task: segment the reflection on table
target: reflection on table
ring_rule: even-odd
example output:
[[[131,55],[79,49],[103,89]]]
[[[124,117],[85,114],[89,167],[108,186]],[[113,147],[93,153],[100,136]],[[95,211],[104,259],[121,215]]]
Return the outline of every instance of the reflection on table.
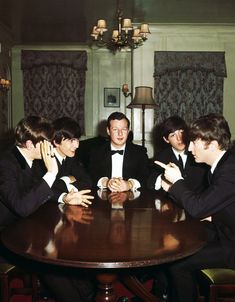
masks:
[[[2,239],[5,246],[16,254],[38,261],[63,266],[79,268],[91,268],[97,270],[97,278],[102,284],[98,287],[102,290],[97,294],[97,301],[116,301],[113,292],[112,283],[121,269],[128,269],[128,275],[131,268],[145,267],[164,263],[179,259],[194,253],[204,245],[205,239],[205,234],[198,221],[185,216],[184,211],[173,204],[166,194],[154,191],[147,191],[139,192],[135,196],[132,192],[112,193],[108,191],[94,192],[95,198],[91,207],[87,208],[76,206],[59,205],[54,202],[47,203],[31,216],[23,219],[8,227],[2,234]]]

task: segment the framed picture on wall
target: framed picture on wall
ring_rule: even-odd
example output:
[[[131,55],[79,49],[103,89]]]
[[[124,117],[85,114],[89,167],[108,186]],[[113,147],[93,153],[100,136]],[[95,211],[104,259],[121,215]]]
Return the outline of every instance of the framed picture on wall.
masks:
[[[120,107],[120,88],[104,88],[104,107]]]

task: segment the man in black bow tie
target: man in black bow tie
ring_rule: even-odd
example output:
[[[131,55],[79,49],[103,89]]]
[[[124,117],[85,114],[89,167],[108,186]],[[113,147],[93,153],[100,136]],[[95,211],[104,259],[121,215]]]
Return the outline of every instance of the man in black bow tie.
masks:
[[[97,148],[92,151],[90,158],[89,172],[93,180],[93,183],[103,190],[107,188],[113,192],[120,192],[134,190],[145,186],[145,182],[148,175],[148,158],[146,148],[135,144],[129,141],[129,131],[130,121],[122,112],[114,112],[108,117],[107,124],[107,133],[110,139],[110,141]]]

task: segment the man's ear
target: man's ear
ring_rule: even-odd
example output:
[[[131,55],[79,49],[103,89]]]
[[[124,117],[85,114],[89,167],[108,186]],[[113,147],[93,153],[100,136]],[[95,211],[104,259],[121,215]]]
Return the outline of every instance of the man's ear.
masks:
[[[52,144],[55,148],[59,146],[61,144],[56,143],[54,139],[52,142]]]
[[[25,148],[28,150],[32,150],[32,149],[34,146],[32,141],[31,140],[27,140],[25,144]]]
[[[169,144],[169,140],[167,140],[163,135],[163,140],[167,143]]]
[[[214,140],[210,142],[209,147],[211,151],[214,151],[219,149],[219,145],[217,141],[215,140]]]
[[[110,131],[108,127],[106,127],[107,134],[110,136]]]

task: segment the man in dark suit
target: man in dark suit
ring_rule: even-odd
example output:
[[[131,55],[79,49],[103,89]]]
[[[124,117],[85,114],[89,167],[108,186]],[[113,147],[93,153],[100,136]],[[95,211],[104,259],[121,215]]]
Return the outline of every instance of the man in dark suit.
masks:
[[[41,205],[55,197],[55,191],[53,187],[57,180],[58,166],[53,145],[49,142],[53,137],[54,130],[49,122],[40,117],[30,116],[21,120],[16,127],[15,134],[16,146],[4,155],[0,161],[0,219],[1,227],[6,226],[18,218],[29,215],[38,209]],[[59,272],[55,272],[42,271],[40,277],[54,293],[58,301],[64,302],[79,301],[91,301],[94,293],[92,284],[89,279],[74,277],[69,277]],[[83,190],[79,192],[69,192],[63,199],[64,203],[69,204],[80,204],[85,206],[91,202],[88,201],[87,190]],[[8,260],[8,254],[2,248],[1,253]],[[44,172],[40,163],[42,158],[46,169],[44,174]]]
[[[132,190],[135,190],[146,185],[146,181],[149,171],[148,157],[145,148],[128,141],[129,128],[130,123],[127,117],[122,112],[114,112],[108,117],[107,124],[107,132],[111,140],[96,149],[91,154],[89,168],[89,172],[93,180],[93,184],[98,186],[99,188],[103,189],[107,188],[113,192],[120,192]]]
[[[91,202],[92,196],[88,195],[91,191],[88,189],[92,187],[92,183],[90,178],[81,164],[75,159],[75,155],[76,151],[79,146],[79,139],[81,135],[80,128],[78,123],[72,119],[68,117],[63,117],[58,119],[53,122],[54,134],[52,141],[55,147],[54,151],[58,166],[58,173],[55,181],[52,187],[54,194],[54,198],[60,202],[68,203],[73,204],[80,204],[87,207]]]
[[[210,180],[210,184],[207,189],[200,193],[196,193],[189,188],[181,173],[179,168],[173,163],[167,165],[157,162],[156,163],[160,165],[165,169],[164,176],[166,180],[162,180],[162,186],[165,191],[168,191],[178,205],[184,208],[187,213],[194,217],[201,219],[208,234],[208,241],[206,246],[194,255],[169,265],[168,269],[173,291],[170,301],[186,302],[197,302],[198,294],[195,278],[196,271],[201,269],[222,267],[227,268],[235,268],[235,226],[234,222],[235,216],[235,155],[229,152],[231,134],[227,123],[223,116],[211,114],[200,118],[193,123],[190,130],[190,140],[189,149],[198,163],[205,163],[209,165],[211,174]]]
[[[53,132],[51,125],[44,119],[39,117],[30,116],[21,120],[16,127],[15,132],[15,139],[16,143],[14,147],[3,155],[0,161],[0,222],[1,226],[7,225],[17,218],[29,215],[33,212],[40,206],[53,197],[52,186],[58,172],[58,169],[54,153],[53,147],[49,141],[52,138]],[[44,175],[42,174],[35,173],[33,164],[35,159],[43,159],[46,168]]]
[[[188,141],[188,128],[184,120],[178,116],[172,116],[164,120],[161,126],[161,135],[162,139],[166,146],[157,154],[155,159],[164,163],[167,164],[171,162],[176,164],[179,168],[188,186],[193,190],[200,191],[205,188],[208,184],[208,178],[207,176],[209,168],[206,164],[196,163],[191,153],[187,151]],[[148,187],[157,190],[161,188],[161,178],[164,171],[160,166],[154,165],[153,170],[148,180]]]

